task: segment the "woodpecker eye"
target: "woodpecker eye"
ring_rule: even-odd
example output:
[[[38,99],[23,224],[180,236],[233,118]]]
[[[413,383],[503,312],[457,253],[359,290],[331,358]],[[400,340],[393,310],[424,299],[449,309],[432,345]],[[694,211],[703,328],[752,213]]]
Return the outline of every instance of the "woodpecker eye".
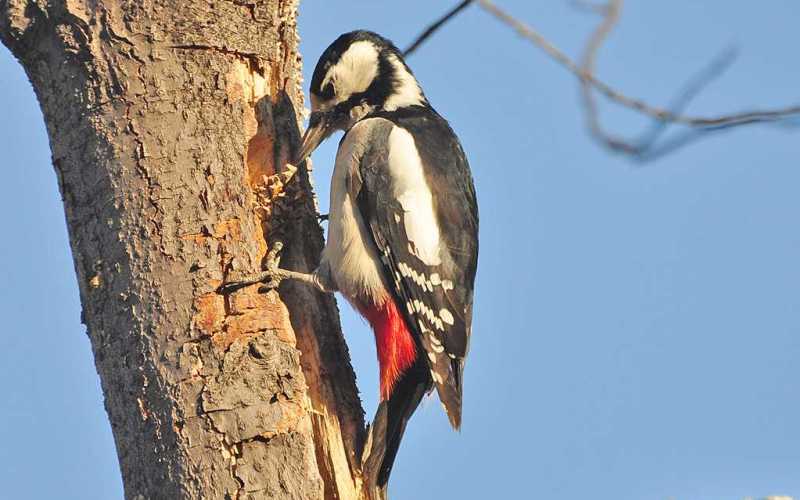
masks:
[[[321,90],[320,97],[326,100],[333,98],[335,90],[334,89],[333,82],[331,81]]]

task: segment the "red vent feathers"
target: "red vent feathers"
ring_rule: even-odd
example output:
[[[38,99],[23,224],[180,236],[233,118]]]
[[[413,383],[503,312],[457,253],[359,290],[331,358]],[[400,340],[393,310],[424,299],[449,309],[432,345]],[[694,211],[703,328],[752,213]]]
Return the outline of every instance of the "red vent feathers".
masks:
[[[374,332],[376,342],[377,354],[380,367],[380,394],[382,400],[387,400],[390,396],[394,386],[406,369],[412,365],[416,356],[416,350],[414,341],[394,301],[390,297],[380,306],[371,305],[355,304],[360,313],[370,324]]]

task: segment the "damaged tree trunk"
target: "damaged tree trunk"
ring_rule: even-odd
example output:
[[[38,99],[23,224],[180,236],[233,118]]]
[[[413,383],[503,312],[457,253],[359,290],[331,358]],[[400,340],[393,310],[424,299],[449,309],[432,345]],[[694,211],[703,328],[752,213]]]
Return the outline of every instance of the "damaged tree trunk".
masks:
[[[43,111],[63,200],[83,310],[115,440],[127,499],[266,498],[319,499],[362,498],[355,457],[363,437],[363,414],[333,298],[287,283],[277,292],[260,293],[252,286],[225,297],[214,292],[220,283],[260,269],[269,244],[279,238],[285,242],[284,265],[307,272],[315,267],[323,242],[307,175],[301,172],[284,191],[279,174],[297,145],[302,99],[296,28],[296,0],[0,0],[0,37],[26,69]]]

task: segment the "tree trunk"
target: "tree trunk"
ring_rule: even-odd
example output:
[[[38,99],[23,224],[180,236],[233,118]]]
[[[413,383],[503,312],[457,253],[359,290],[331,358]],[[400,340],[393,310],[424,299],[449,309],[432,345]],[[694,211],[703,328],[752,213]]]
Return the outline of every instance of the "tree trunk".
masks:
[[[280,292],[261,293],[252,286],[225,297],[215,292],[219,283],[260,269],[269,243],[279,238],[285,243],[283,264],[290,269],[311,270],[316,265],[323,242],[309,181],[303,170],[284,190],[277,175],[297,145],[302,98],[296,28],[296,0],[0,0],[0,36],[25,68],[42,108],[63,199],[83,310],[115,440],[127,499],[261,498],[361,498],[355,457],[363,436],[363,415],[333,299],[301,286],[282,285]]]

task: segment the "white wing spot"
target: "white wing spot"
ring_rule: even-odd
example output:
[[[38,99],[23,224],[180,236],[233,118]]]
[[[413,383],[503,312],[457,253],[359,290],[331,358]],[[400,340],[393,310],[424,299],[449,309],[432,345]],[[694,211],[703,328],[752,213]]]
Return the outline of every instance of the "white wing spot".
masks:
[[[441,309],[439,314],[443,322],[449,325],[453,325],[454,323],[454,318],[450,311],[447,309]]]
[[[454,288],[453,283],[451,280],[442,280],[442,288],[446,291],[448,290],[452,290]]]
[[[428,352],[428,357],[431,362],[434,363],[436,362],[436,357],[434,353],[430,352]]]

